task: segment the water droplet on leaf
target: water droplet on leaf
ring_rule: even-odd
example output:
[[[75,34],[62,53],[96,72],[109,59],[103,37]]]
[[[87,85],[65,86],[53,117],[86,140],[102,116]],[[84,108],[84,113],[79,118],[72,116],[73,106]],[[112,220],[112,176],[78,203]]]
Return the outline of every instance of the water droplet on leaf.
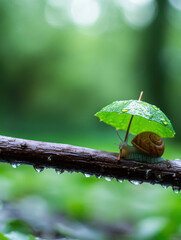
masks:
[[[160,185],[165,189],[167,189],[169,187],[166,185]]]
[[[145,102],[139,101],[140,104],[147,105],[147,103]]]
[[[149,119],[152,119],[153,115],[151,115],[150,114]]]
[[[165,121],[163,121],[163,124],[165,125],[169,124]]]
[[[128,109],[123,109],[121,110],[123,113],[128,111]]]
[[[159,109],[155,106],[152,107],[156,110],[157,110]]]

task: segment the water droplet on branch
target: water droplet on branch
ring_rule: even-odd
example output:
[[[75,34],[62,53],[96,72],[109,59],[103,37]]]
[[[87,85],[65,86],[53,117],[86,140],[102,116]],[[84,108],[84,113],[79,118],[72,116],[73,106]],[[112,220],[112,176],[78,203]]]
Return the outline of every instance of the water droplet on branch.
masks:
[[[14,168],[16,168],[20,166],[22,164],[17,163],[13,163],[10,165]]]
[[[121,183],[125,180],[122,179],[115,179],[120,183]]]
[[[65,172],[64,171],[63,169],[55,169],[55,170],[57,174],[61,174]]]
[[[93,175],[86,173],[84,173],[84,176],[87,178],[91,177]]]
[[[130,180],[128,181],[134,185],[138,185],[143,184],[141,183],[143,182],[134,180]]]
[[[35,171],[39,173],[43,171],[44,169],[44,167],[38,167],[34,166]]]
[[[155,181],[155,182],[159,182],[163,180],[161,174],[157,174],[159,175],[155,175],[156,180]]]
[[[151,169],[147,169],[145,172],[145,176],[147,180],[150,176],[151,174]]]
[[[172,188],[174,193],[179,193],[180,192],[180,188],[176,186],[173,186]]]
[[[100,179],[102,176],[100,175],[96,175],[96,178]]]
[[[50,162],[51,160],[52,162],[52,156],[50,156],[52,155],[48,156],[47,160]]]
[[[111,181],[114,179],[111,177],[105,177],[105,180],[110,182]]]

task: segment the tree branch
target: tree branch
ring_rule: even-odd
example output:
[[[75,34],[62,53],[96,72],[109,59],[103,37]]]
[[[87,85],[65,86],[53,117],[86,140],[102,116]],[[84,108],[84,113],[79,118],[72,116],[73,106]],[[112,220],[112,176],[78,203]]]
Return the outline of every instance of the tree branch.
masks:
[[[171,186],[176,190],[181,188],[181,159],[151,164],[122,159],[118,161],[118,154],[114,153],[70,145],[35,141],[15,138],[0,136],[0,162],[4,162],[12,164],[15,166],[19,164],[33,165],[35,169],[40,170],[44,168],[53,168],[60,172],[65,170],[68,171],[83,172],[86,176],[95,175],[98,177],[105,176],[107,180],[111,180],[111,178],[115,178],[119,181],[126,179],[136,184],[143,182],[148,182],[152,184],[160,184],[164,186]]]

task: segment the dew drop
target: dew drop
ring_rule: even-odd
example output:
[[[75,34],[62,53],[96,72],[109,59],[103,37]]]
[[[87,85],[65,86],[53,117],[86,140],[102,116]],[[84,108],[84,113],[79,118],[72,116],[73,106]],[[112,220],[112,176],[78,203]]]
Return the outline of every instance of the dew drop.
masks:
[[[28,146],[26,142],[21,143],[20,145],[22,149],[26,149]]]
[[[162,181],[162,177],[159,173],[158,175],[155,175],[156,179],[156,182],[158,182]]]
[[[147,105],[147,103],[139,100],[139,103],[145,105]]]
[[[152,107],[156,110],[157,110],[159,109],[155,106]]]
[[[96,175],[96,178],[100,179],[102,176],[100,175]]]
[[[121,183],[125,180],[122,179],[115,179],[120,183]]]
[[[111,177],[105,177],[105,180],[110,182],[111,181],[114,179]]]
[[[149,119],[152,119],[153,117],[153,115],[151,115],[150,114]]]
[[[172,177],[176,177],[176,173],[174,173],[173,172]]]
[[[147,169],[145,173],[146,180],[147,179],[148,179],[151,173],[151,169]]]
[[[52,155],[48,156],[48,158],[47,158],[49,162],[52,160],[52,156],[50,156]]]
[[[44,167],[38,167],[34,166],[35,171],[39,173],[43,171],[44,169]]]
[[[180,188],[176,186],[173,186],[172,188],[174,193],[179,193],[180,192]]]
[[[126,101],[122,102],[125,104],[128,102]]]
[[[84,176],[87,178],[91,177],[93,175],[86,173],[84,173]]]
[[[129,182],[133,184],[134,185],[139,185],[143,183],[140,181],[130,180]]]
[[[123,109],[121,110],[123,113],[128,111],[128,109]]]
[[[166,185],[160,185],[165,189],[167,189],[169,187]]]
[[[36,146],[34,145],[32,145],[31,148],[32,150],[36,150]]]
[[[20,167],[19,166],[22,164],[17,163],[14,163],[10,165],[14,168]]]
[[[62,169],[55,169],[55,170],[57,174],[61,174],[65,171]]]
[[[165,121],[163,121],[163,124],[165,125],[169,124]]]

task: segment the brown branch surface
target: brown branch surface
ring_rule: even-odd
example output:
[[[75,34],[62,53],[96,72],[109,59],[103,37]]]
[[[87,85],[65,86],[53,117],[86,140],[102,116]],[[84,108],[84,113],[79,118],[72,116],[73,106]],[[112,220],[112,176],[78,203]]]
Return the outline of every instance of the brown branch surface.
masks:
[[[13,164],[21,164],[32,165],[36,168],[53,168],[57,170],[63,170],[79,172],[97,176],[98,177],[104,176],[105,177],[115,178],[119,180],[125,179],[131,181],[135,181],[135,183],[144,182],[148,182],[152,184],[160,184],[164,186],[171,186],[177,189],[181,189],[181,159],[151,164],[122,159],[118,162],[118,154],[114,153],[70,145],[35,141],[15,138],[0,136],[0,161],[3,162]]]

